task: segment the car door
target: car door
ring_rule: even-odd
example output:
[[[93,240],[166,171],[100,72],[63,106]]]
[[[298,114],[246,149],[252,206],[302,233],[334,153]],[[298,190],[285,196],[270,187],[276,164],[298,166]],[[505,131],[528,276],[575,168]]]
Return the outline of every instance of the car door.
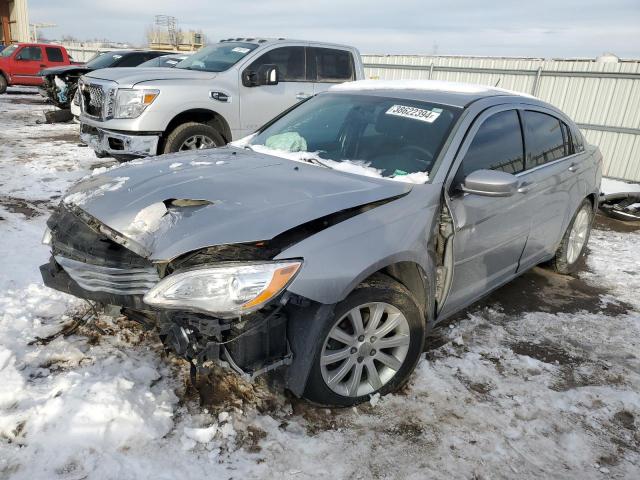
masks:
[[[42,78],[37,74],[43,69],[48,65],[44,62],[41,46],[24,46],[16,53],[15,60],[15,67],[13,77],[15,78],[14,82],[26,85],[40,85],[42,82]]]
[[[458,154],[447,188],[448,203],[454,223],[453,254],[453,278],[440,315],[445,316],[469,304],[515,275],[522,252],[525,246],[530,226],[530,213],[528,205],[528,193],[519,193],[506,197],[493,197],[461,192],[460,187],[466,176],[477,170],[499,170],[516,175],[524,170],[524,145],[519,112],[512,106],[501,106],[487,110],[477,118],[467,134]]]
[[[241,128],[244,134],[251,133],[285,110],[313,94],[313,83],[307,80],[306,73],[306,54],[304,46],[281,46],[267,51],[247,67],[240,72],[241,77],[248,70],[257,71],[261,65],[276,65],[278,72],[278,83],[274,85],[264,85],[248,87],[240,83],[239,87],[240,117]]]
[[[355,80],[355,68],[353,56],[351,52],[346,50],[329,48],[309,47],[307,55],[307,77],[314,80],[314,94],[325,91],[334,84]]]
[[[564,223],[571,205],[571,194],[575,187],[578,171],[575,153],[571,141],[569,127],[552,112],[542,108],[531,107],[522,110],[525,137],[526,153],[525,170],[518,175],[521,179],[522,189],[527,189],[531,208],[531,231],[520,264],[520,270],[524,270],[551,257],[556,250],[564,232]]]

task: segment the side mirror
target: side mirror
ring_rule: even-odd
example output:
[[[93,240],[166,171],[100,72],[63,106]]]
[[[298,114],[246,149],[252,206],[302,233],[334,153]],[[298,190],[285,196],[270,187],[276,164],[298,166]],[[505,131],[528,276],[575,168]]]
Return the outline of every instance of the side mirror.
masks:
[[[273,64],[265,64],[260,66],[259,66],[257,70],[252,70],[248,69],[243,72],[242,79],[243,86],[252,87],[266,85],[278,85],[279,77],[277,66]]]
[[[477,195],[495,197],[506,197],[514,195],[517,191],[519,182],[516,176],[509,173],[493,170],[477,170],[468,175],[465,179],[461,187],[463,192]]]

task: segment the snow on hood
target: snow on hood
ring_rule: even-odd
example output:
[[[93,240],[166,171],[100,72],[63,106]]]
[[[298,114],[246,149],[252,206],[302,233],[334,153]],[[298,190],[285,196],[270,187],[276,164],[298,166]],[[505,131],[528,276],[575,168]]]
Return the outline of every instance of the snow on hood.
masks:
[[[520,92],[477,84],[458,82],[454,82],[435,80],[361,80],[359,81],[347,82],[330,87],[329,91],[360,91],[383,90],[412,90],[433,91],[470,94],[492,93],[511,94],[535,98],[530,95]]]
[[[132,86],[138,83],[150,81],[163,80],[210,80],[217,75],[213,72],[205,72],[176,68],[126,68],[122,67],[120,68],[109,68],[96,70],[86,75],[86,77],[112,81],[124,86]]]
[[[198,152],[167,155],[90,176],[72,188],[62,202],[79,208],[112,229],[137,242],[152,260],[169,260],[187,252],[214,245],[251,242],[271,239],[277,235],[305,223],[336,212],[408,193],[412,189],[410,184],[351,174],[232,147]],[[168,206],[168,219],[159,203]]]

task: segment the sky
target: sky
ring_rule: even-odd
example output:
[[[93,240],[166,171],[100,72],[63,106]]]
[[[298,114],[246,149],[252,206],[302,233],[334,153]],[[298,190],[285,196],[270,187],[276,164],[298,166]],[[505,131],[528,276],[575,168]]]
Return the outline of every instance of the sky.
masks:
[[[28,0],[31,23],[40,22],[54,23],[58,26],[43,31],[47,38],[60,38],[65,34],[84,40],[97,38],[144,45],[146,28],[151,25],[155,14],[176,16],[182,30],[201,29],[211,41],[229,37],[264,36],[326,41],[355,45],[363,53],[469,55],[555,57],[594,57],[606,52],[626,58],[640,58],[640,0],[484,0],[451,0],[447,2],[428,0],[322,0],[234,0],[223,2],[212,0],[109,0],[101,1],[71,0]]]

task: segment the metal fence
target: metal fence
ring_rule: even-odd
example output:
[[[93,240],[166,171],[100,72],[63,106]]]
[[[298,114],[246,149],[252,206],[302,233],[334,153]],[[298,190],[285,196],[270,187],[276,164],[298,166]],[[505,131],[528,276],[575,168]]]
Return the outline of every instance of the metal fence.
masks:
[[[599,146],[604,156],[604,176],[632,181],[640,181],[640,61],[621,61],[614,63],[605,63],[592,60],[548,60],[533,58],[462,57],[440,56],[375,55],[364,55],[365,77],[390,80],[409,79],[431,79],[464,82],[496,86],[531,94],[558,107],[576,121],[589,142]]]

